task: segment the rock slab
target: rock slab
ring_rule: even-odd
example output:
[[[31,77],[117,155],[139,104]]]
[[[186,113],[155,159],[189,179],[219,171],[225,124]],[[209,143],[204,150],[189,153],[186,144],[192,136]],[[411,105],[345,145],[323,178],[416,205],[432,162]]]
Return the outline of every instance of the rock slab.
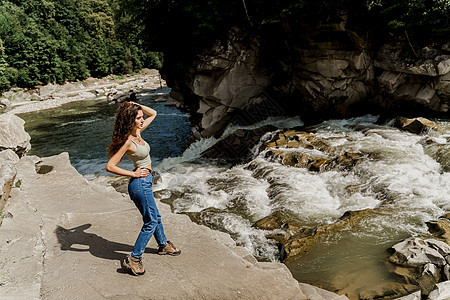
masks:
[[[244,248],[238,247],[228,235],[191,222],[187,216],[173,214],[168,206],[158,202],[167,237],[183,252],[178,257],[156,255],[157,245],[152,238],[143,257],[147,272],[144,276],[136,277],[130,275],[120,267],[120,261],[130,252],[141,227],[141,216],[127,195],[116,192],[112,187],[86,181],[70,164],[68,154],[64,153],[57,156],[42,159],[38,164],[39,169],[45,168],[50,171],[43,174],[36,173],[35,159],[26,156],[17,164],[18,178],[23,181],[21,186],[12,190],[10,204],[5,208],[15,217],[5,219],[0,230],[0,299],[210,299],[348,299],[303,283],[299,284],[292,276],[284,264],[278,263],[257,262]]]

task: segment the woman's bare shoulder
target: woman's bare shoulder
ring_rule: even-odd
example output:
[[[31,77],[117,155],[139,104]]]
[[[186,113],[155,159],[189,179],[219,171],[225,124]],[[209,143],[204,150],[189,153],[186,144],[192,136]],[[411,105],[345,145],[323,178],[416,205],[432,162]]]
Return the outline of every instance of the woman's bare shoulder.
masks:
[[[125,142],[123,146],[122,146],[124,151],[128,154],[136,152],[137,148],[136,146],[130,138],[128,138]]]

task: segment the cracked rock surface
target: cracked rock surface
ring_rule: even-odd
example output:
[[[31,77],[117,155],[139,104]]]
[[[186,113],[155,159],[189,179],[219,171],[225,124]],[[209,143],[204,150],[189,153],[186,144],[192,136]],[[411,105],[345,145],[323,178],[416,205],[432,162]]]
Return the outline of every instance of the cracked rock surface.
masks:
[[[44,175],[36,172],[36,157],[23,157],[17,165],[17,178],[23,181],[20,188],[14,188],[5,210],[14,217],[4,219],[0,229],[0,299],[221,299],[348,299],[306,284],[298,283],[282,263],[259,263],[243,247],[238,247],[228,235],[191,222],[187,216],[173,214],[167,205],[157,202],[168,238],[183,252],[178,257],[156,255],[157,244],[152,238],[143,257],[146,274],[139,277],[132,276],[120,267],[120,261],[130,252],[141,227],[141,217],[131,200],[125,195],[117,192],[110,186],[86,181],[71,165],[67,152],[56,156],[41,159],[39,164],[54,167]]]

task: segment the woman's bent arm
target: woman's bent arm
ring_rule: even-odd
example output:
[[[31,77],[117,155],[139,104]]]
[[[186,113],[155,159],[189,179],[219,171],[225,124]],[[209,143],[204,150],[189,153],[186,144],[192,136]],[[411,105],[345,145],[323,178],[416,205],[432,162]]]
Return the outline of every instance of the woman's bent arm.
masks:
[[[124,144],[109,160],[106,166],[106,171],[110,172],[111,173],[123,176],[136,177],[140,177],[140,172],[139,174],[137,173],[141,171],[139,169],[133,172],[133,171],[126,170],[117,166],[123,156],[124,155],[125,155],[129,148],[131,143],[128,139]]]

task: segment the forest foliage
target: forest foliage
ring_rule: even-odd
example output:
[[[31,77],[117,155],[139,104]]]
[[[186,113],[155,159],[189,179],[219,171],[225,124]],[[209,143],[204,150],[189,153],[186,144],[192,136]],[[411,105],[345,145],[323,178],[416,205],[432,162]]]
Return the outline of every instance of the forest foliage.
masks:
[[[30,87],[51,82],[59,83],[84,79],[90,76],[99,77],[111,74],[124,74],[133,72],[146,67],[161,68],[161,54],[144,50],[143,43],[139,38],[139,27],[130,23],[131,17],[122,9],[120,0],[0,0],[0,91],[16,86],[23,87]]]
[[[243,30],[260,33],[277,24],[293,26],[297,24],[329,22],[334,16],[344,13],[348,15],[349,27],[369,33],[379,42],[405,40],[415,47],[448,42],[450,34],[450,0],[257,0],[47,0],[0,0],[0,91],[14,86],[29,87],[50,82],[59,83],[104,75],[129,73],[145,67],[161,68],[162,52],[166,61],[172,61],[168,66],[177,72],[184,72],[194,56],[224,36],[232,26],[237,26]]]

